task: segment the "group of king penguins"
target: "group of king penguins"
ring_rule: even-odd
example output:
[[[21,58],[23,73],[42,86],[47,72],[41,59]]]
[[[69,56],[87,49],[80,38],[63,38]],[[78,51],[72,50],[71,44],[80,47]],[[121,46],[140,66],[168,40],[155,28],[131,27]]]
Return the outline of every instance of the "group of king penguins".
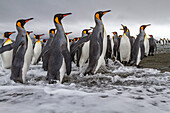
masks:
[[[170,40],[167,38],[168,39],[164,38],[160,38],[159,41],[156,42],[162,45],[168,45],[166,44],[170,43]]]
[[[77,37],[73,39],[70,39],[66,36],[72,32],[66,33],[63,27],[62,20],[65,17],[73,13],[62,13],[55,14],[54,19],[55,29],[49,29],[49,39],[47,40],[40,41],[40,37],[45,34],[35,35],[33,37],[37,40],[33,45],[29,34],[33,32],[26,31],[25,27],[24,27],[27,22],[34,18],[24,19],[19,19],[16,23],[16,28],[18,33],[14,42],[8,37],[15,32],[5,32],[3,37],[7,38],[0,49],[0,53],[2,58],[2,68],[11,68],[11,75],[10,79],[15,82],[26,83],[26,74],[29,68],[31,63],[34,65],[38,64],[39,61],[42,61],[42,67],[47,73],[47,78],[49,83],[52,84],[58,82],[62,83],[65,74],[69,75],[71,73],[72,61],[76,63],[80,71],[82,71],[84,64],[87,64],[87,68],[83,71],[84,75],[89,74],[95,74],[102,65],[105,65],[108,58],[114,58],[115,60],[119,60],[123,63],[128,64],[136,64],[138,67],[140,62],[144,57],[144,55],[148,56],[148,50],[149,44],[154,43],[147,39],[145,32],[145,28],[151,24],[140,26],[140,31],[136,39],[130,35],[130,31],[126,26],[122,25],[124,32],[122,36],[118,36],[117,32],[113,32],[113,37],[107,36],[104,25],[102,21],[102,16],[111,11],[112,10],[100,11],[95,13],[94,18],[96,25],[90,29],[83,29],[81,37]],[[42,47],[42,42],[46,44]],[[151,34],[150,36],[152,39],[153,37]],[[76,55],[76,62],[74,61]],[[92,30],[92,32],[88,31]]]

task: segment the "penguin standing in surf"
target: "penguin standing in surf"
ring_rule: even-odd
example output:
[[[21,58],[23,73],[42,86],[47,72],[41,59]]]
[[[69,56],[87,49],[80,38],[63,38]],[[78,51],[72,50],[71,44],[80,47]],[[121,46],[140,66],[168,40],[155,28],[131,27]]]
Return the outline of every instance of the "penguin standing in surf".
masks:
[[[8,69],[11,68],[12,61],[12,57],[13,49],[12,50],[6,51],[1,54],[2,64],[2,68]],[[8,37],[12,34],[16,32],[5,32],[3,35],[4,38],[8,38],[7,39],[2,45],[2,47],[6,46],[6,45],[14,43],[14,42]]]
[[[33,53],[32,64],[35,65],[37,64],[37,61],[42,51],[42,44],[40,40],[40,37],[44,35],[45,34],[37,35],[34,34],[34,38],[38,40],[34,43],[33,49]]]
[[[113,32],[113,36],[114,34],[113,39],[114,44],[113,49],[113,55],[115,58],[117,60],[120,53],[119,52],[120,41],[120,37],[118,36],[117,32]]]
[[[80,71],[82,71],[82,68],[86,61],[88,60],[89,56],[89,46],[90,42],[88,42],[90,41],[86,42],[83,44],[82,45],[80,48],[81,49],[80,52],[81,50],[80,58],[78,62],[79,63]],[[92,30],[90,29],[84,29],[82,32],[82,37],[90,35],[89,34],[89,30]]]
[[[111,59],[112,51],[112,43],[111,45],[112,38],[111,40],[110,35],[107,35],[107,47],[105,59],[106,59],[106,64],[108,64],[108,59]]]
[[[89,41],[90,40],[89,58],[88,66],[85,72],[85,76],[87,74],[95,74],[101,66],[101,65],[105,65],[105,60],[104,58],[106,53],[107,45],[107,39],[105,30],[102,20],[102,16],[107,13],[111,11],[112,10],[108,10],[106,11],[99,11],[95,13],[95,17],[94,15],[96,25],[93,30],[91,34],[91,35],[86,36],[81,38],[80,39],[74,46],[71,51],[72,51],[72,55],[75,52],[76,48],[85,42]]]
[[[121,37],[120,42],[120,47],[119,45],[120,53],[120,59],[123,64],[127,65],[128,61],[129,62],[131,54],[131,44],[130,40],[128,36],[129,35],[129,31],[126,26],[122,25],[123,29],[120,30],[124,30],[123,36]]]
[[[33,48],[31,39],[25,29],[24,26],[27,22],[33,19],[34,18],[30,18],[28,19],[21,19],[16,22],[16,28],[18,32],[18,34],[17,34],[13,50],[12,66],[11,69],[11,78],[10,76],[11,80],[12,80],[16,82],[25,83],[25,77],[32,59]]]
[[[157,47],[156,45],[155,38],[154,40],[153,35],[148,35],[150,36],[149,41],[149,48],[150,46],[149,52],[149,56],[154,56],[154,53]]]
[[[49,32],[49,38],[47,42],[40,55],[37,61],[37,64],[40,60],[42,56],[42,60],[43,64],[42,67],[46,72],[48,69],[48,63],[49,55],[49,51],[48,51],[53,41],[55,34],[55,30],[57,29],[50,29]]]
[[[132,54],[132,60],[130,64],[133,65],[135,63],[136,66],[139,67],[141,67],[139,65],[140,61],[144,58],[145,50],[144,44],[144,40],[146,33],[145,35],[145,31],[144,31],[147,26],[150,26],[150,24],[146,25],[142,25],[140,28],[140,33],[138,34],[136,39],[135,40],[134,45],[133,43]]]
[[[69,50],[70,49],[69,45],[69,41],[68,36],[67,38],[62,24],[61,21],[63,18],[71,14],[72,13],[66,13],[64,14],[56,14],[54,17],[54,23],[57,29],[57,31],[55,35],[54,39],[50,47],[49,52],[48,68],[47,76],[49,81],[49,83],[55,83],[57,79],[58,80],[62,83],[64,76],[65,72],[69,75],[71,71],[71,58]]]

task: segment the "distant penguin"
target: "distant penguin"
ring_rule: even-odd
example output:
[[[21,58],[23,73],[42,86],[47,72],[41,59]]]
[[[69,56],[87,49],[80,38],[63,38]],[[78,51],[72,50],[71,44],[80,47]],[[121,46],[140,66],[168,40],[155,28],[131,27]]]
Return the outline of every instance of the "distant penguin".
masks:
[[[117,33],[118,32],[113,32],[113,36],[114,44],[113,50],[113,54],[116,60],[118,59],[119,50],[120,42],[120,38]]]
[[[154,37],[153,39],[153,35],[148,35],[150,36],[149,41],[149,46],[150,44],[149,48],[150,47],[149,51],[149,55],[152,56],[154,56],[154,53],[157,47],[156,48],[156,43]]]
[[[108,10],[106,11],[99,11],[95,13],[95,21],[96,25],[91,34],[91,35],[81,38],[80,39],[75,45],[72,49],[72,52],[73,54],[76,49],[78,45],[79,46],[85,42],[88,42],[90,40],[89,58],[88,66],[85,72],[85,76],[87,74],[95,74],[101,66],[101,65],[105,65],[105,60],[104,58],[106,53],[107,45],[107,39],[105,30],[104,25],[102,21],[102,16],[107,13],[111,11],[112,10]]]
[[[11,71],[11,77],[10,77],[12,81],[18,82],[25,83],[25,77],[28,70],[29,66],[30,65],[33,51],[33,48],[31,39],[28,34],[24,28],[25,23],[26,23],[34,18],[30,18],[28,19],[21,19],[16,22],[16,26],[18,33],[16,37],[16,38],[13,51],[13,55]]]
[[[120,58],[121,62],[125,64],[126,66],[128,62],[129,62],[131,54],[131,43],[129,37],[127,35],[129,31],[126,26],[122,25],[123,29],[120,30],[124,30],[124,32],[120,40],[120,47],[119,45],[120,53]]]
[[[68,48],[69,42],[68,36],[67,38],[62,24],[61,21],[63,18],[71,14],[72,13],[67,13],[65,14],[56,14],[54,17],[54,23],[57,29],[57,31],[55,35],[54,39],[49,49],[50,53],[49,55],[48,66],[48,70],[47,75],[49,83],[55,83],[57,79],[58,80],[59,80],[61,84],[62,82],[65,74],[66,72],[68,76],[69,75],[71,71],[71,58],[69,50],[70,48],[69,46]]]
[[[48,66],[49,52],[50,51],[48,51],[53,41],[55,34],[55,30],[57,29],[50,29],[49,32],[49,38],[46,43],[46,44],[43,49],[37,61],[37,64],[39,62],[42,57],[42,61],[43,63],[42,67],[46,72],[48,68]]]
[[[2,68],[8,69],[11,68],[12,60],[13,48],[12,50],[6,51],[1,54],[2,66]],[[8,44],[12,44],[14,42],[8,37],[12,34],[16,32],[5,32],[3,35],[4,38],[8,38],[7,39],[2,45],[2,47],[8,45]]]
[[[80,71],[82,71],[82,68],[86,61],[88,60],[89,56],[89,48],[90,44],[89,46],[90,42],[89,40],[88,42],[85,42],[84,45],[83,43],[81,47],[80,45],[79,51],[81,54],[80,53],[80,58],[78,62],[79,63]],[[90,35],[89,34],[89,30],[91,29],[84,29],[82,32],[82,37]]]
[[[149,53],[149,47],[150,49],[149,44],[149,38],[148,40],[147,35],[145,35],[144,41],[145,53],[146,58],[147,57]]]
[[[140,61],[144,58],[145,50],[144,44],[144,40],[146,33],[145,35],[145,31],[144,31],[147,26],[150,26],[150,24],[146,25],[142,25],[140,28],[140,33],[138,34],[136,39],[135,40],[134,45],[133,43],[132,54],[132,60],[130,64],[132,64],[130,65],[134,64],[138,67],[141,67],[139,65]]]
[[[108,59],[111,59],[112,51],[111,41],[112,41],[109,34],[108,36],[107,34],[107,46],[105,58],[106,60],[106,64],[108,64]]]
[[[44,35],[45,34],[37,35],[34,34],[34,38],[38,40],[34,43],[33,49],[33,53],[32,64],[35,65],[37,64],[37,61],[42,51],[42,44],[40,40],[40,37]]]
[[[40,42],[42,42],[42,50],[46,44],[47,40],[48,39],[44,39]]]

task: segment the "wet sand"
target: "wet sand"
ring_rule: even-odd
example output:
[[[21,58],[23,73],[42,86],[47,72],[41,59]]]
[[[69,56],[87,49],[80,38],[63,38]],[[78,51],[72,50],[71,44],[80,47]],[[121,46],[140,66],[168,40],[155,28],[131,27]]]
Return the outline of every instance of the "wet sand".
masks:
[[[143,59],[140,64],[143,68],[152,68],[160,70],[162,72],[169,71],[170,73],[170,53],[157,53],[159,54],[155,54],[154,56],[149,56]]]

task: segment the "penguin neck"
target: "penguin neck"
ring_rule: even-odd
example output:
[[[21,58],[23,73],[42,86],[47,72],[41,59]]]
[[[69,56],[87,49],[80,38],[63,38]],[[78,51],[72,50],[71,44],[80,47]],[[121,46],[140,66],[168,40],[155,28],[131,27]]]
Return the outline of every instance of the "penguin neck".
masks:
[[[54,38],[54,34],[52,33],[49,34],[50,38]]]
[[[40,42],[40,39],[38,39],[37,42]]]
[[[102,20],[99,20],[99,19],[95,17],[95,20],[96,26],[100,25],[104,25],[103,24]]]
[[[19,34],[26,34],[26,30],[25,29],[18,26],[16,27]]]
[[[61,24],[55,23],[55,25],[58,31],[63,31],[64,33],[64,30],[62,24],[61,22]]]

